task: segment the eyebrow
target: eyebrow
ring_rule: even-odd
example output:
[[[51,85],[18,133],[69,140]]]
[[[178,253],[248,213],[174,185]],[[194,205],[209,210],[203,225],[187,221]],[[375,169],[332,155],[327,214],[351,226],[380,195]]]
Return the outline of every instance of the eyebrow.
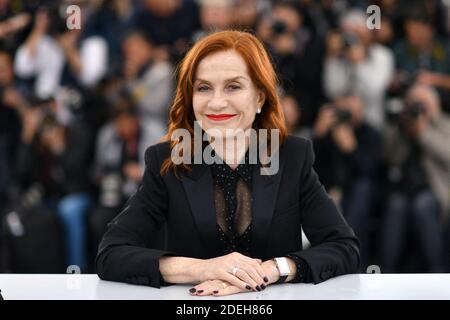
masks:
[[[249,80],[245,77],[243,76],[235,76],[237,77],[228,78],[230,79],[225,79],[224,82],[228,82],[233,81],[240,79],[242,79],[247,81]],[[200,82],[211,83],[210,81],[198,78],[197,78],[193,80],[195,81],[193,82]]]

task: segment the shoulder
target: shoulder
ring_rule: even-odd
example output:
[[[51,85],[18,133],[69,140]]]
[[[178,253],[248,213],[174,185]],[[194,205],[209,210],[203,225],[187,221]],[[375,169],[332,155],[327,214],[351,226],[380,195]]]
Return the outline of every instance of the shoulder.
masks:
[[[281,147],[282,152],[289,153],[287,154],[294,153],[301,153],[305,151],[308,148],[312,146],[312,144],[310,140],[305,138],[289,135],[285,140],[282,146]]]
[[[298,166],[299,165],[303,164],[306,159],[309,162],[313,161],[314,157],[313,146],[311,140],[305,138],[289,135],[286,139],[282,145],[280,149],[280,158],[286,163],[292,163]]]
[[[156,143],[148,147],[145,152],[145,161],[146,165],[148,165],[157,166],[159,169],[166,158],[170,156],[171,151],[170,148],[170,143],[167,141],[162,142]]]

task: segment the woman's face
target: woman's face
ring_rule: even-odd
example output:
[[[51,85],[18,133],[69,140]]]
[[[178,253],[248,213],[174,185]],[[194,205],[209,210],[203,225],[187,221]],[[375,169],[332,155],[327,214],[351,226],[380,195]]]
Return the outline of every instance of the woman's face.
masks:
[[[262,108],[265,97],[262,91],[258,90],[254,84],[248,73],[247,66],[243,58],[235,50],[228,50],[208,55],[199,63],[194,81],[193,96],[193,108],[196,120],[198,121],[204,131],[212,129],[218,129],[222,137],[234,135],[225,131],[232,128],[235,132],[240,129],[245,130],[251,128],[258,108]]]

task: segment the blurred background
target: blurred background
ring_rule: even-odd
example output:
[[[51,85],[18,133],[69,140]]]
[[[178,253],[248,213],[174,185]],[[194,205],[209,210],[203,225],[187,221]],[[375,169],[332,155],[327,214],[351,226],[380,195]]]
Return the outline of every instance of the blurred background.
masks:
[[[99,242],[108,222],[119,213],[126,200],[136,189],[143,174],[145,149],[164,135],[175,82],[174,68],[193,42],[211,31],[235,28],[251,31],[262,40],[272,55],[280,81],[280,92],[289,133],[313,140],[316,156],[315,168],[327,190],[360,239],[362,248],[362,273],[371,264],[379,265],[381,272],[447,272],[450,268],[450,53],[450,0],[411,1],[317,0],[276,1],[260,0],[94,0],[88,1],[0,0],[0,272],[19,273],[64,273],[69,265],[78,265],[83,273],[94,272],[93,262]],[[66,8],[71,3],[81,7],[81,30],[68,30]],[[381,10],[380,29],[367,28],[367,6],[377,4]],[[165,245],[159,234],[155,235],[155,245]]]

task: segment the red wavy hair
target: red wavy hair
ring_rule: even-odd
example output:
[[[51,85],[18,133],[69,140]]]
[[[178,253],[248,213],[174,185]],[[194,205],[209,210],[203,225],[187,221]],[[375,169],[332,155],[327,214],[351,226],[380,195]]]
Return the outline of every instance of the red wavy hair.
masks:
[[[256,87],[265,93],[265,101],[261,112],[255,119],[253,127],[257,129],[279,129],[279,141],[281,146],[287,135],[283,111],[277,92],[278,80],[270,57],[263,45],[255,36],[248,32],[232,30],[227,30],[213,33],[200,39],[190,49],[177,67],[178,76],[175,97],[170,109],[167,134],[163,137],[163,141],[169,141],[172,149],[182,141],[171,141],[171,136],[176,129],[187,129],[193,138],[195,117],[192,104],[194,79],[197,68],[202,59],[211,54],[222,51],[233,50],[240,54],[245,61],[251,78]],[[188,164],[174,164],[169,156],[163,163],[160,172],[162,176],[172,169],[177,177],[179,167],[189,171],[193,168]],[[270,134],[268,134],[268,143],[270,147]],[[193,139],[191,139],[191,150],[193,150]]]

